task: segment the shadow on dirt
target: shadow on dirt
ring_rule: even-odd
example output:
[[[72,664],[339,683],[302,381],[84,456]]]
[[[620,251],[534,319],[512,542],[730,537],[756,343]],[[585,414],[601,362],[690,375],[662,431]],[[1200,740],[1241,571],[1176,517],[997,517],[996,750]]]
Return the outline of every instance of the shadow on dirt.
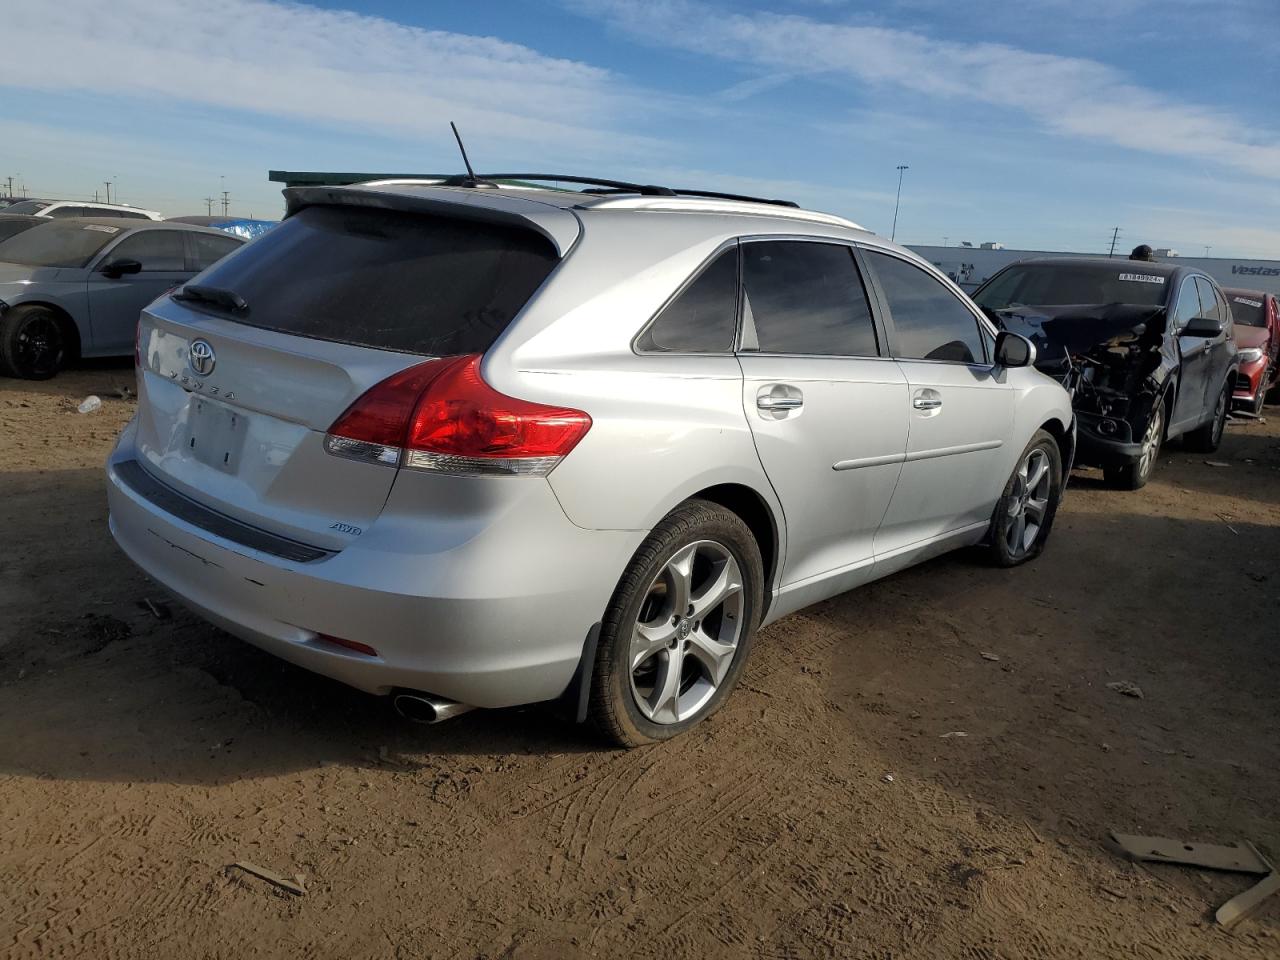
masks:
[[[1126,790],[1178,791],[1180,777],[1210,778],[1213,798],[1231,797],[1239,763],[1251,770],[1250,797],[1280,794],[1273,718],[1280,713],[1280,649],[1271,639],[1280,615],[1274,579],[1250,571],[1244,558],[1274,550],[1276,528],[1242,521],[1235,524],[1124,513],[1078,513],[1067,508],[1044,558],[1011,572],[988,568],[972,552],[953,554],[820,605],[803,614],[841,635],[825,656],[827,695],[837,702],[875,707],[855,712],[854,739],[868,738],[892,761],[957,791],[978,793],[992,776],[1017,780],[1029,814],[1043,803],[1046,776],[1071,787],[1075,804],[1100,803],[1099,815],[1123,807]],[[566,719],[557,705],[474,712],[435,727],[414,726],[393,715],[388,703],[279,661],[209,626],[173,603],[119,554],[106,531],[98,470],[39,475],[40,488],[56,485],[64,508],[55,515],[23,506],[36,477],[0,474],[0,514],[16,533],[1,571],[7,636],[0,644],[0,772],[109,781],[213,784],[340,763],[347,766],[430,766],[434,757],[608,753],[609,747]],[[771,639],[788,630],[785,622],[764,632],[754,652],[752,673],[808,669],[803,651]],[[753,729],[742,711],[730,710],[720,723],[742,726],[728,738],[749,751]],[[1177,771],[1143,766],[1149,749],[1178,752]],[[1131,680],[1150,693],[1139,703],[1106,688],[1113,680]],[[974,749],[939,765],[940,750]],[[1188,816],[1220,817],[1211,801]],[[66,530],[84,532],[69,551]],[[1126,757],[1125,774],[1112,768]]]

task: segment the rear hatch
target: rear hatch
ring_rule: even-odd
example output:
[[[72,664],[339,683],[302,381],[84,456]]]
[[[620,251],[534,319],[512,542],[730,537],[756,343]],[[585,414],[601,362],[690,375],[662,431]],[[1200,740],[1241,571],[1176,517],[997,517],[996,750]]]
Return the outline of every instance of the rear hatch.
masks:
[[[159,299],[144,312],[139,325],[139,405],[136,440],[137,457],[151,475],[207,507],[274,534],[328,549],[339,549],[377,518],[389,495],[397,468],[330,455],[325,449],[325,432],[362,393],[399,371],[434,357],[484,352],[512,321],[559,261],[557,245],[531,224],[472,219],[465,204],[441,205],[427,213],[369,206],[359,191],[327,191],[323,204],[301,207],[273,231],[220,262],[174,296]],[[459,216],[441,216],[440,207],[456,207]]]

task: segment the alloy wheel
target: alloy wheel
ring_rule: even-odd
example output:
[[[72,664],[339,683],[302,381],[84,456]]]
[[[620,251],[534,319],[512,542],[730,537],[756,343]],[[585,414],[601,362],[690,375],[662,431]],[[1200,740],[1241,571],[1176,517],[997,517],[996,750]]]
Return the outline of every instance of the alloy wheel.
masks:
[[[1138,475],[1143,478],[1147,477],[1153,468],[1158,457],[1163,431],[1163,406],[1157,406],[1152,415],[1143,437],[1140,457],[1137,465]]]
[[[62,331],[56,319],[45,312],[36,312],[23,321],[16,335],[15,358],[23,370],[35,375],[43,375],[57,369],[64,351]]]
[[[628,664],[631,693],[640,712],[653,723],[673,724],[692,717],[710,701],[730,671],[743,630],[744,591],[742,574],[737,561],[726,547],[714,540],[701,540],[680,548],[659,570],[642,601],[629,646]]]
[[[1230,394],[1229,386],[1221,393],[1215,408],[1211,440],[1214,447],[1220,442],[1225,426],[1228,401]]]
[[[1022,556],[1032,549],[1043,528],[1052,493],[1051,462],[1046,451],[1038,446],[1029,452],[1018,468],[1008,510],[1009,521],[1005,532],[1006,542],[1010,555],[1015,558]]]

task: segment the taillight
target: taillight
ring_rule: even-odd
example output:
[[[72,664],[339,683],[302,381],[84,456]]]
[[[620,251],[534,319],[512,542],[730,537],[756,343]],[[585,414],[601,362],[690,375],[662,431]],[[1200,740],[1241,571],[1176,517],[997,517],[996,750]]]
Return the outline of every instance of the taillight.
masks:
[[[589,415],[579,410],[542,404],[507,396],[490,387],[481,377],[479,354],[428,361],[396,374],[371,388],[351,405],[330,428],[325,439],[326,450],[332,454],[371,462],[456,475],[507,475],[546,476],[574,447],[592,426]]]

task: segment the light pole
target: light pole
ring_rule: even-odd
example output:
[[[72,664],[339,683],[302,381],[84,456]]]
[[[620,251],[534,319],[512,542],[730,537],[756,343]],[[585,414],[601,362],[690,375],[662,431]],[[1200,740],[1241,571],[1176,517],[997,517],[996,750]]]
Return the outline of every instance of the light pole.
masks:
[[[893,226],[891,232],[891,241],[896,238],[896,226],[898,215],[902,184],[904,172],[910,168],[906,165],[898,165],[896,168],[899,173],[899,178],[895,203],[895,209],[893,222]]]
[[[943,244],[944,247],[947,247],[949,238],[945,236],[943,238],[944,243]]]
[[[1205,257],[1208,258],[1211,247],[1209,244],[1204,246],[1205,253]]]

